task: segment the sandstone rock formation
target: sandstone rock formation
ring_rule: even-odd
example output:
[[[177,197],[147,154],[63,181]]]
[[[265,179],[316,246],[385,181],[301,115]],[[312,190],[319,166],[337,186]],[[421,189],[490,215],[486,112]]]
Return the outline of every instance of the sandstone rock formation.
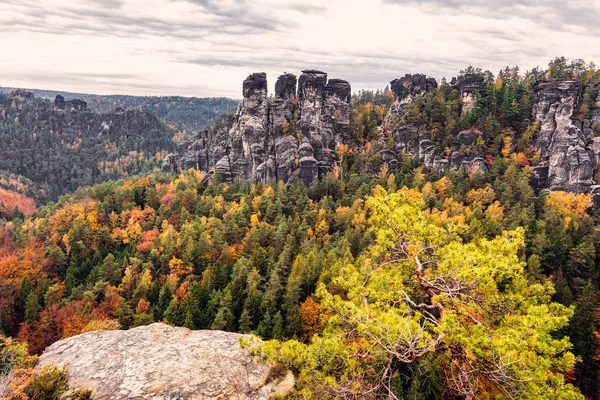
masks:
[[[79,99],[75,99],[66,101],[62,95],[57,95],[55,98],[55,108],[59,110],[87,111],[87,102]]]
[[[392,137],[395,144],[395,149],[386,149],[381,152],[382,158],[392,170],[396,167],[404,154],[412,156],[420,163],[429,168],[443,170],[449,167],[456,170],[463,167],[473,172],[477,171],[484,172],[486,169],[482,154],[476,147],[476,134],[471,131],[463,131],[458,134],[451,149],[451,154],[449,158],[442,157],[434,142],[430,132],[405,121],[406,105],[414,102],[417,98],[437,88],[437,82],[433,79],[421,74],[408,74],[403,77],[392,81],[391,88],[395,99],[384,121],[384,134]],[[476,102],[477,96],[483,88],[483,77],[472,75],[466,75],[453,80],[453,86],[459,90],[463,104],[463,112],[470,111]]]
[[[50,346],[42,355],[38,367],[51,363],[61,365],[67,363],[69,385],[74,390],[79,388],[91,389],[94,400],[143,399],[267,399],[286,394],[293,389],[294,379],[290,371],[282,376],[275,376],[270,366],[255,361],[248,351],[241,348],[239,340],[249,336],[219,331],[191,331],[184,328],[157,323],[124,331],[113,331],[91,332],[59,341]]]
[[[274,100],[269,102],[267,90],[267,78],[265,73],[253,73],[243,82],[243,99],[235,113],[214,129],[204,133],[196,140],[184,143],[176,153],[169,154],[164,160],[163,170],[173,172],[193,168],[212,173],[217,172],[225,182],[240,179],[245,181],[262,182],[281,180],[289,184],[302,180],[309,186],[333,168],[333,155],[337,146],[344,142],[349,126],[351,110],[351,88],[348,82],[338,79],[327,79],[327,73],[316,70],[304,70],[298,80],[294,74],[287,73],[279,77],[276,83]]]
[[[225,119],[214,129],[204,133],[196,140],[182,144],[176,153],[172,153],[164,160],[163,170],[175,172],[193,167],[211,173],[217,172],[225,182],[237,179],[256,182],[281,180],[289,184],[302,180],[308,186],[325,175],[334,166],[334,151],[341,142],[352,146],[349,133],[351,110],[351,87],[348,82],[337,79],[328,79],[326,73],[316,70],[304,70],[298,79],[290,72],[280,76],[276,82],[274,98],[269,102],[266,73],[251,74],[243,83],[243,100],[234,114]],[[595,192],[595,200],[600,207],[600,186],[593,180],[600,157],[600,137],[593,137],[600,129],[600,95],[597,108],[587,107],[586,116],[581,113],[584,92],[590,88],[576,82],[538,82],[534,101],[533,118],[540,122],[540,131],[531,144],[540,152],[540,161],[535,167],[533,182],[536,189],[563,190],[577,192]],[[391,82],[394,100],[383,122],[381,160],[392,170],[397,168],[403,157],[409,155],[427,168],[440,170],[465,168],[469,173],[486,171],[485,152],[490,143],[484,143],[481,133],[475,129],[460,131],[451,143],[442,148],[429,131],[411,122],[408,113],[410,105],[426,94],[438,88],[436,80],[421,74],[408,74]],[[458,92],[462,114],[473,111],[485,87],[485,77],[480,74],[467,73],[453,79],[449,86]]]
[[[477,98],[484,88],[484,76],[477,74],[465,74],[460,76],[452,81],[452,86],[459,91],[460,98],[462,103],[462,111],[463,113],[472,111],[477,101]]]
[[[579,83],[570,81],[541,83],[536,90],[536,101],[533,111],[533,117],[541,123],[540,130],[535,144],[540,153],[540,162],[535,169],[535,182],[538,187],[554,190],[561,190],[577,192],[589,192],[593,184],[593,169],[597,162],[599,153],[594,154],[593,147],[588,146],[589,132],[584,133],[584,126],[589,126],[591,121],[584,119],[574,120],[574,115],[580,109],[584,88]]]
[[[586,115],[582,115],[581,110],[585,85],[572,81],[538,82],[533,109],[533,118],[540,122],[540,129],[533,143],[540,153],[540,160],[534,169],[533,183],[536,189],[562,190],[583,193],[593,192],[595,201],[600,207],[600,188],[594,180],[594,170],[600,159],[600,137],[594,137],[594,132],[600,125],[600,109],[593,109]],[[417,97],[423,95],[436,87],[435,82],[431,82],[422,75],[409,75],[391,82],[391,87],[396,100],[391,107],[384,123],[384,133],[391,135],[396,145],[395,149],[386,149],[381,152],[382,159],[391,168],[397,166],[403,154],[408,154],[427,167],[434,169],[444,169],[448,167],[456,170],[463,167],[469,171],[486,171],[482,142],[478,143],[477,131],[467,130],[458,133],[450,150],[450,158],[442,158],[429,132],[405,121],[406,105],[415,101]],[[472,111],[484,87],[484,76],[468,74],[452,80],[451,87],[458,90],[462,104],[462,113]]]

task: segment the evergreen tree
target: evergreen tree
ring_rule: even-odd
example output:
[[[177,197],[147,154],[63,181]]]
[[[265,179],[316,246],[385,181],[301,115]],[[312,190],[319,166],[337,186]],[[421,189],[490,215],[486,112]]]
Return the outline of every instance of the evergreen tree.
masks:
[[[593,397],[598,393],[599,386],[600,372],[597,356],[599,348],[598,338],[595,333],[599,329],[598,322],[596,317],[598,304],[598,293],[590,280],[588,281],[582,289],[581,296],[575,304],[575,313],[570,322],[570,337],[574,347],[574,352],[580,358],[575,367],[575,376],[579,387],[583,394]]]
[[[134,314],[128,302],[124,298],[120,297],[117,302],[115,308],[114,314],[118,321],[122,329],[128,329],[131,325],[133,321],[133,316]]]
[[[27,300],[33,289],[30,279],[26,275],[21,281],[19,292],[19,300],[20,320],[24,320],[25,316],[26,306]]]
[[[30,323],[31,323],[37,319],[40,311],[41,307],[39,303],[38,297],[32,290],[27,297],[25,304],[25,320]]]

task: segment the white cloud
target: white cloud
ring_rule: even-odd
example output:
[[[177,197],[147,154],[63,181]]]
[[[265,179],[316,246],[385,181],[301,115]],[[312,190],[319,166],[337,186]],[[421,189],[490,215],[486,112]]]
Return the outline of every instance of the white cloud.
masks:
[[[567,3],[550,0],[543,4],[532,0],[496,2],[481,0],[462,2],[455,0],[370,0],[331,0],[327,2],[312,0],[88,0],[77,2],[61,0],[0,0],[0,30],[3,56],[0,60],[1,85],[100,93],[171,94],[241,97],[241,80],[251,72],[266,71],[272,88],[276,76],[284,71],[297,73],[306,68],[322,68],[331,76],[349,80],[354,88],[381,88],[394,78],[409,73],[423,72],[438,78],[450,77],[469,64],[496,71],[508,65],[519,65],[523,70],[545,65],[556,56],[600,61],[599,30],[596,25],[600,11],[600,0],[575,0]]]

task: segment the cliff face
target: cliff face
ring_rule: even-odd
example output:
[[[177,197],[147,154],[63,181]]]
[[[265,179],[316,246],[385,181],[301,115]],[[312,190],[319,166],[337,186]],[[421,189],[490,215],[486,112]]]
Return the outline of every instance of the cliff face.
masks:
[[[308,186],[332,169],[334,149],[343,142],[348,129],[351,111],[351,88],[348,82],[338,79],[327,79],[327,73],[315,70],[304,70],[299,79],[293,74],[287,73],[279,77],[276,83],[274,101],[268,101],[266,73],[253,73],[243,82],[243,100],[233,115],[227,118],[214,130],[206,132],[196,140],[182,144],[176,153],[169,154],[163,163],[163,170],[173,172],[193,168],[209,172],[218,172],[225,181],[237,179],[258,182],[266,182],[270,180],[281,180],[290,184],[302,179]]]
[[[554,190],[561,190],[577,192],[589,192],[595,184],[593,177],[593,170],[599,159],[600,151],[598,138],[591,138],[592,131],[591,127],[597,118],[597,114],[580,116],[584,87],[575,81],[542,83],[536,90],[536,101],[533,111],[534,118],[541,123],[540,129],[535,144],[540,153],[540,162],[535,169],[535,184],[539,187]]]

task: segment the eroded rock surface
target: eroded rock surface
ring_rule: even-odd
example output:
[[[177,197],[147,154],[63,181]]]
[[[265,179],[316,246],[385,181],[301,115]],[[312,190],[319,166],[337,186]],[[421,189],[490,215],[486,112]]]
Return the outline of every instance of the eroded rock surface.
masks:
[[[177,153],[169,154],[164,160],[163,171],[176,172],[193,167],[210,173],[217,172],[224,181],[231,181],[236,179],[255,182],[282,181],[290,184],[302,180],[309,186],[333,168],[333,155],[337,146],[343,142],[348,132],[351,112],[351,85],[342,79],[328,79],[326,72],[315,70],[304,70],[298,79],[292,74],[286,73],[277,78],[274,100],[269,103],[267,89],[267,76],[263,73],[250,74],[243,84],[243,99],[236,112],[213,130],[203,133],[197,140],[184,143]]]
[[[462,113],[469,112],[473,110],[477,101],[478,95],[483,91],[485,82],[484,76],[477,74],[467,74],[459,76],[456,80],[453,80],[453,87],[457,89],[459,92],[462,104]]]
[[[589,192],[593,183],[593,169],[596,164],[596,157],[593,150],[593,141],[588,147],[588,139],[582,130],[583,122],[574,120],[574,114],[580,108],[583,92],[583,87],[575,81],[543,83],[539,86],[536,93],[536,101],[533,111],[534,118],[541,122],[540,131],[535,144],[540,153],[540,164],[534,169],[537,186],[554,190],[561,190],[577,192]]]
[[[40,359],[39,367],[49,363],[61,365],[67,363],[69,368],[68,379],[71,388],[92,389],[94,399],[244,399],[263,400],[286,394],[293,389],[293,375],[288,373],[282,377],[273,377],[270,365],[257,363],[247,351],[241,348],[239,340],[250,336],[218,331],[191,331],[184,328],[158,323],[125,331],[90,332],[56,342],[46,350]]]
[[[251,74],[243,83],[243,100],[234,114],[226,118],[215,128],[200,135],[197,140],[184,143],[164,160],[163,170],[173,172],[193,168],[208,172],[209,177],[216,171],[225,182],[237,179],[256,182],[283,181],[289,185],[301,180],[309,186],[324,176],[334,167],[335,149],[342,143],[354,147],[349,130],[351,113],[351,85],[342,79],[329,79],[324,71],[305,69],[299,77],[289,73],[282,74],[276,82],[274,98],[268,99],[266,73]],[[594,179],[600,157],[600,94],[595,107],[587,104],[584,111],[582,104],[586,90],[600,90],[596,87],[569,81],[537,82],[532,118],[540,122],[540,130],[529,144],[541,153],[532,178],[534,188],[589,193],[594,191],[596,203],[600,204],[600,189]],[[426,168],[440,170],[464,168],[469,174],[486,171],[490,164],[486,157],[486,149],[492,144],[485,142],[483,133],[476,129],[463,130],[449,143],[442,144],[427,130],[410,121],[409,108],[422,97],[438,87],[436,80],[421,74],[407,74],[392,81],[390,87],[395,98],[381,127],[380,160],[392,171],[399,166],[403,157],[410,156]],[[449,87],[458,92],[462,114],[474,111],[486,85],[485,75],[468,73],[453,79]],[[367,161],[364,173],[370,173],[371,164]]]

